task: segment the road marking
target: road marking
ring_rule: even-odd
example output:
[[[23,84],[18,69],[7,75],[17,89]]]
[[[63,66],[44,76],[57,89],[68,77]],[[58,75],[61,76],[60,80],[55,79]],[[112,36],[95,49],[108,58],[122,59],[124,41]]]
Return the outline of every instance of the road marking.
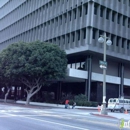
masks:
[[[81,130],[90,130],[88,129],[74,126],[61,123],[50,121],[38,119],[33,118],[29,117],[23,117],[26,118],[39,121],[48,123],[55,124],[62,126],[73,128]],[[11,114],[7,114],[5,115],[16,116],[22,117],[24,116],[15,115]]]

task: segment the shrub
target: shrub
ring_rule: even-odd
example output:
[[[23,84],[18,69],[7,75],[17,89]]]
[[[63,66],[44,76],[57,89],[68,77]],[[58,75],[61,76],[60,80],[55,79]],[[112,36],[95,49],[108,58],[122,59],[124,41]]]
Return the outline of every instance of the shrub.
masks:
[[[79,95],[76,95],[74,98],[74,102],[75,101],[77,106],[88,106],[91,107],[89,106],[95,107],[99,104],[96,102],[94,102],[88,101],[86,96],[82,94]],[[72,103],[73,101],[73,100],[71,101]],[[70,104],[71,106],[71,103]]]

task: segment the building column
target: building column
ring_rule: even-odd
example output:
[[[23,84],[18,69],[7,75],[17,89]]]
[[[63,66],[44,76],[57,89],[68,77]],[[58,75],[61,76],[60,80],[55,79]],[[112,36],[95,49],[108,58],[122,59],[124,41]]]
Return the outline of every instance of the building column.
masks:
[[[90,101],[91,85],[91,81],[92,67],[92,56],[89,55],[86,60],[85,68],[88,72],[87,78],[88,76],[88,78],[85,82],[85,94],[87,97],[88,101]]]
[[[119,97],[124,97],[124,64],[122,63],[119,64],[119,69],[118,74],[120,78],[119,92]]]

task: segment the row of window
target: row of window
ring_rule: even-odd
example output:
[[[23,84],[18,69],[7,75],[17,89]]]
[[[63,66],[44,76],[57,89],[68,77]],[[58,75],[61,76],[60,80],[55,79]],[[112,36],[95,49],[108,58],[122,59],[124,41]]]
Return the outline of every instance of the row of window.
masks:
[[[39,13],[37,12],[38,10],[40,15],[42,12],[45,16],[42,18],[49,20],[49,19],[62,13],[67,11],[70,5],[72,10],[72,6],[73,4],[73,8],[78,6],[75,6],[74,5],[75,2],[75,5],[77,5],[77,1],[74,1],[70,0],[66,2],[63,0],[53,0],[48,3],[44,3],[46,2],[43,0],[28,0],[26,1],[15,9],[11,11],[11,12],[6,15],[1,19],[0,20],[2,24],[0,27],[0,31],[1,30],[6,27],[10,25],[24,17],[30,13],[34,11],[37,11],[34,13]],[[83,9],[79,8],[80,14],[81,15],[82,10]],[[5,23],[8,21],[10,21],[10,23]],[[46,15],[46,14],[50,14],[48,15]]]
[[[127,4],[127,1],[129,2],[128,3],[129,7],[130,5],[130,0],[129,1],[128,0],[122,0],[118,0],[118,2],[124,1],[123,2],[123,4]]]
[[[38,9],[22,19],[21,19],[15,23],[1,31],[0,32],[0,37],[2,41],[3,41],[8,38],[10,38],[21,33],[30,29],[38,25],[38,24],[42,24],[45,20],[43,19],[45,15],[45,12],[41,13],[43,14],[39,13],[42,11],[39,9]],[[50,27],[54,29],[56,29],[57,26],[60,25],[64,24],[72,20],[74,20],[78,17],[81,17],[82,16],[81,9],[82,11],[82,6],[78,7],[80,8],[74,9],[72,10],[57,17],[56,17],[53,19],[49,21],[44,23],[44,27],[49,29]],[[87,6],[89,5],[85,4],[83,7],[85,10],[84,15],[88,14],[87,13]],[[2,40],[2,38],[6,38],[4,39]],[[24,24],[24,29],[23,27]]]
[[[117,22],[117,24],[122,24],[122,25],[127,27],[130,28],[130,18],[121,14],[116,12],[117,11],[113,11],[103,6],[101,6],[97,4],[95,4],[94,7],[94,14],[97,15],[99,9],[100,15],[100,17],[107,18],[105,19],[112,20],[112,22]]]
[[[76,32],[72,32],[68,34],[60,36],[59,37],[48,40],[47,42],[55,43],[59,45],[60,45],[60,43],[64,44],[73,42],[78,41],[82,39],[86,39],[86,28],[83,28],[83,29],[75,31]]]
[[[125,45],[128,45],[126,46],[128,50],[129,48],[130,50],[130,40],[124,38],[111,34],[107,32],[106,31],[106,36],[107,34],[108,38],[109,36],[112,42],[112,44],[116,44],[116,46],[119,46],[121,43],[121,47],[124,48],[125,48]],[[103,35],[103,31],[101,30],[100,30],[93,28],[93,34],[92,38],[98,40],[96,38],[98,38],[102,33]],[[96,37],[96,36],[97,36],[98,37]]]
[[[38,40],[45,41],[45,38],[47,34],[45,32],[47,31],[42,30],[41,26],[36,27],[38,28],[34,28],[21,34],[14,37],[8,40],[3,42],[3,44],[6,43],[14,43],[20,41],[30,42]],[[78,41],[82,39],[86,39],[86,28],[85,28],[78,30],[74,32],[68,33],[66,35],[62,35],[46,41],[47,42],[49,42],[57,44],[62,46],[63,45],[75,42],[76,41]]]

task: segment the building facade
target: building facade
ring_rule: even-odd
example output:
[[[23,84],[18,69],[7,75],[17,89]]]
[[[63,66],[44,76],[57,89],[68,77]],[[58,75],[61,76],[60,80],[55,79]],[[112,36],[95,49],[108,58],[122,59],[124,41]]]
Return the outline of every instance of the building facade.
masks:
[[[98,43],[99,36],[105,32],[112,42],[112,46],[107,46],[107,60],[108,64],[106,80],[107,84],[106,92],[107,94],[107,99],[111,97],[119,97],[121,96],[130,97],[130,32],[130,0],[10,0],[0,8],[0,50],[2,50],[10,44],[21,41],[30,42],[39,40],[59,45],[61,49],[63,49],[66,51],[68,58],[67,75],[65,80],[61,81],[59,89],[60,96],[63,91],[75,93],[85,93],[89,100],[102,102],[102,91],[103,87],[102,83],[103,79],[102,69],[100,69],[99,64],[99,60],[103,60],[103,44]]]

